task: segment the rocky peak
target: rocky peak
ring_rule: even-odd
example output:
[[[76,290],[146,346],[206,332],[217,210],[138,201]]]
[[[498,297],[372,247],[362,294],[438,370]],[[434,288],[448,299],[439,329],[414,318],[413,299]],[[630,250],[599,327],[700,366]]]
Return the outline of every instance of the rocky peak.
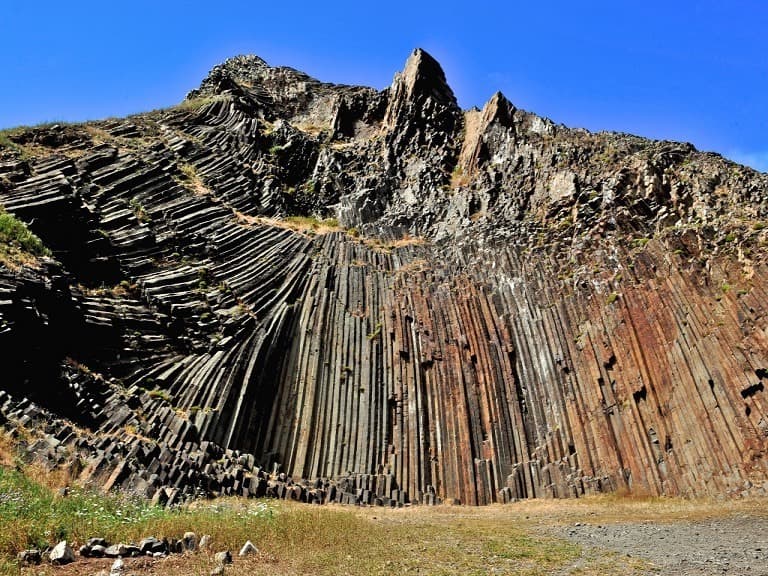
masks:
[[[322,83],[306,74],[289,67],[271,67],[260,57],[253,55],[241,55],[229,59],[211,70],[198,89],[191,91],[187,96],[187,100],[232,95],[246,110],[257,111],[257,115],[275,119],[279,118],[292,119],[296,115],[304,112],[311,104],[313,100],[326,95],[327,91]]]
[[[513,116],[516,109],[512,103],[498,90],[485,105],[482,112],[482,118],[481,123],[486,126],[495,122],[505,127],[510,127],[513,123]]]
[[[230,89],[233,83],[245,85],[253,85],[255,81],[259,83],[265,72],[269,67],[266,61],[255,55],[240,55],[228,59],[224,62],[213,67],[197,89],[191,91],[186,98],[190,99],[220,94],[223,90]]]
[[[454,94],[447,82],[441,66],[435,59],[422,49],[416,49],[407,60],[404,70],[396,75],[390,88],[390,103],[385,118],[385,125],[394,127],[403,116],[403,112],[412,108],[413,104],[424,105],[429,99],[441,107],[458,111],[458,105]]]
[[[415,49],[408,59],[404,70],[395,81],[400,80],[407,91],[408,96],[412,99],[422,95],[430,96],[439,102],[448,105],[456,105],[456,97],[447,83],[443,69],[434,58],[422,49]]]

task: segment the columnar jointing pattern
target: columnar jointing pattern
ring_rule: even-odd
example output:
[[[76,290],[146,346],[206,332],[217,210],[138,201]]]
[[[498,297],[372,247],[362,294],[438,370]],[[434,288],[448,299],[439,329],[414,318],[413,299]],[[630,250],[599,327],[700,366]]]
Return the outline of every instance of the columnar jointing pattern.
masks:
[[[84,126],[44,128],[17,136],[19,143],[36,142],[29,158],[1,156],[0,203],[30,226],[54,252],[38,266],[0,267],[0,345],[10,378],[0,396],[0,411],[8,427],[23,425],[43,435],[28,450],[58,464],[73,450],[88,462],[80,476],[107,488],[122,487],[170,504],[188,496],[216,493],[277,496],[315,502],[399,503],[453,500],[473,505],[535,497],[567,497],[605,490],[688,495],[765,492],[768,425],[768,316],[764,257],[765,181],[686,147],[568,130],[516,109],[499,93],[481,111],[460,112],[437,62],[418,50],[387,91],[322,84],[294,70],[271,68],[257,58],[235,59],[215,69],[185,106],[151,115]],[[740,229],[745,241],[719,231],[728,219],[752,226]],[[335,215],[347,229],[319,219]]]

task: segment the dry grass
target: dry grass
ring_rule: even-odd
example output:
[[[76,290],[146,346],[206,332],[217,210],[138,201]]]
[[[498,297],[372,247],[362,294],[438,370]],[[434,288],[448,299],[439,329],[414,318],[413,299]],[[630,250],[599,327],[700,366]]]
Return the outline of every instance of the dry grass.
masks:
[[[204,183],[202,179],[199,175],[196,168],[192,164],[186,163],[179,163],[179,169],[181,173],[180,183],[185,187],[190,190],[196,195],[206,195],[210,194],[210,190]]]
[[[471,183],[471,178],[470,174],[464,171],[463,167],[457,165],[451,175],[450,188],[460,188],[469,186]]]
[[[369,247],[377,251],[390,252],[397,249],[410,246],[417,246],[427,244],[427,240],[423,237],[415,236],[405,233],[400,238],[388,240],[384,240],[379,238],[361,238],[360,241]]]
[[[753,499],[747,498],[736,500],[697,498],[693,499],[606,494],[587,497],[575,500],[532,500],[518,503],[512,506],[524,513],[533,522],[550,524],[565,524],[587,520],[591,523],[658,522],[697,521],[737,514],[749,514],[768,518],[768,510],[765,499]]]
[[[239,222],[245,225],[260,225],[276,227],[291,230],[298,233],[311,236],[343,231],[336,219],[331,218],[322,220],[313,217],[295,216],[290,216],[282,219],[254,216],[253,217],[235,210],[235,214]]]
[[[210,534],[214,544],[210,551],[173,557],[149,563],[144,560],[134,561],[130,572],[138,574],[208,574],[213,567],[212,552],[225,549],[236,552],[245,540],[251,539],[260,550],[259,554],[247,559],[235,558],[235,563],[227,570],[228,574],[284,575],[391,574],[413,573],[422,574],[546,574],[578,559],[581,553],[578,546],[549,538],[531,535],[517,526],[514,516],[507,515],[506,519],[463,511],[459,514],[445,514],[426,509],[385,510],[377,509],[358,509],[334,506],[318,507],[284,502],[260,503],[226,500],[216,504],[204,503],[177,516],[162,516],[143,525],[144,533],[161,534],[180,534],[189,529]],[[78,563],[66,568],[37,568],[29,574],[90,574],[98,570],[94,562]],[[141,533],[132,528],[128,531],[137,537]],[[108,568],[109,561],[101,561]]]

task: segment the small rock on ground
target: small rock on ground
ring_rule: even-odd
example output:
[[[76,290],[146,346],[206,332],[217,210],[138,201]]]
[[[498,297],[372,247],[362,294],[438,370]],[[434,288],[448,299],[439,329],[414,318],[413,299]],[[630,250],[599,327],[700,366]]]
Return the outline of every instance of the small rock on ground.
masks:
[[[258,553],[258,550],[252,542],[248,539],[239,552],[239,556],[245,556],[250,554],[254,554]]]
[[[49,557],[52,564],[57,565],[67,564],[75,561],[74,551],[69,547],[65,539],[57,544],[50,553]]]

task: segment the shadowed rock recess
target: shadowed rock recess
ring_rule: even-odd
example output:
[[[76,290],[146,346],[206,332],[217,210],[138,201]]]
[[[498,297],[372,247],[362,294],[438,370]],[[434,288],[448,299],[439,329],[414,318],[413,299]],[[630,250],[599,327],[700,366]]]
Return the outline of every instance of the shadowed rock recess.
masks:
[[[461,111],[437,61],[418,49],[386,90],[326,84],[290,68],[272,68],[256,56],[238,56],[216,67],[180,106],[121,119],[10,130],[0,154],[0,203],[40,237],[53,254],[22,265],[0,266],[1,419],[33,457],[54,465],[66,462],[80,479],[106,488],[131,490],[168,504],[204,494],[269,495],[308,501],[392,505],[452,500],[471,505],[538,497],[571,497],[601,491],[680,495],[764,494],[768,489],[768,291],[768,176],[683,144],[567,128],[517,108],[499,92],[480,110]]]

